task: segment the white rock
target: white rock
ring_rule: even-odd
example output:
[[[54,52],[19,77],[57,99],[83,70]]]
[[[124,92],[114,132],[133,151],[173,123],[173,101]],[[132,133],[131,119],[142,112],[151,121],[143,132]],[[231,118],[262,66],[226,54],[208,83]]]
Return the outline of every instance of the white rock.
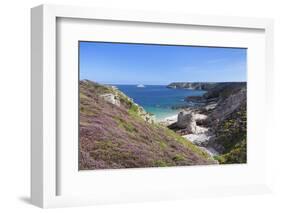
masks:
[[[178,114],[177,125],[178,127],[184,129],[185,129],[191,133],[197,132],[196,131],[196,121],[193,113],[186,111],[182,111]]]
[[[204,147],[204,143],[208,141],[208,140],[212,137],[204,133],[201,134],[194,134],[182,135],[184,136],[181,136],[185,138],[196,145],[200,148],[202,149],[212,156],[216,155],[219,153],[216,150],[211,147]]]
[[[193,134],[183,135],[183,137],[187,139],[193,143],[199,145],[200,145],[205,142],[209,140],[210,137],[203,133],[201,134]]]
[[[207,117],[207,115],[201,114],[196,114],[195,112],[194,117],[194,119],[197,120],[205,120]]]
[[[207,111],[215,109],[217,105],[217,103],[213,103],[208,105],[204,108],[207,110]]]
[[[120,106],[120,101],[114,94],[110,93],[105,93],[107,94],[103,94],[99,96],[104,99],[106,101],[110,103],[115,105]]]

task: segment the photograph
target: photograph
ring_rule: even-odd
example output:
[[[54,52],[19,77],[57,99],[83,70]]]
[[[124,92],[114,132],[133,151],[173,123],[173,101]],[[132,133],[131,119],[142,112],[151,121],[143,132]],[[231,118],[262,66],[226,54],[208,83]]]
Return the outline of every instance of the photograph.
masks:
[[[129,43],[90,41],[78,41],[78,58],[79,92],[78,96],[79,110],[78,115],[79,119],[79,160],[79,170],[89,170],[187,166],[234,164],[247,164],[247,48],[221,47],[163,44]]]

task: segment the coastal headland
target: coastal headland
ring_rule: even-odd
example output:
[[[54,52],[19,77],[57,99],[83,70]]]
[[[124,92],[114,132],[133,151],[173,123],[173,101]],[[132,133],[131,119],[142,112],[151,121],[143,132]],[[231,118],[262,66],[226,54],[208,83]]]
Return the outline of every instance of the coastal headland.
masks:
[[[247,89],[246,82],[218,82],[214,83],[198,82],[193,83],[185,82],[170,83],[167,87],[173,89],[200,89],[208,91],[202,96],[187,97],[186,101],[195,103],[192,107],[188,106],[179,106],[180,113],[176,115],[165,118],[160,122],[192,142],[197,145],[205,149],[212,155],[222,163],[246,163],[246,138],[247,120],[246,116],[247,98]]]
[[[185,98],[184,103],[194,103],[192,106],[188,104],[174,107],[178,109],[178,113],[158,121],[154,116],[117,88],[113,86],[99,84],[88,80],[81,80],[80,85],[80,139],[79,170],[96,169],[132,168],[201,165],[235,163],[246,163],[246,82],[190,83],[180,82],[167,85],[168,89],[193,89],[206,91],[203,96],[190,96]]]

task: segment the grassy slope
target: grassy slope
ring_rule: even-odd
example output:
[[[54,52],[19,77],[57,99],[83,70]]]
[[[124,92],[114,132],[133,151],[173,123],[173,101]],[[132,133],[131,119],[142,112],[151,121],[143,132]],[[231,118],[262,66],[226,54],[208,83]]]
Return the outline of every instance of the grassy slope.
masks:
[[[149,167],[166,166],[197,165],[214,164],[215,162],[208,154],[167,128],[159,125],[146,122],[139,116],[139,107],[136,105],[122,93],[117,90],[88,81],[80,81],[80,147],[79,168],[83,170],[90,169],[121,168]],[[106,93],[115,93],[120,100],[121,106],[119,107],[103,100],[99,95]]]

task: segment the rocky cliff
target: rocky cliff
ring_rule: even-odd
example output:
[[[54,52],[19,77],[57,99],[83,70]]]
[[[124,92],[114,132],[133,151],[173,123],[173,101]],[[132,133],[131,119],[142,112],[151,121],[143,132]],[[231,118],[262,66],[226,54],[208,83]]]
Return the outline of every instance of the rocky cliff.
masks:
[[[154,123],[153,118],[141,107],[134,103],[134,101],[114,87],[99,84],[85,80],[80,82],[80,141],[79,170],[96,169],[132,168],[194,165],[199,165],[214,164],[217,162],[206,152],[166,127]]]
[[[212,126],[211,132],[214,135],[207,145],[217,150],[221,154],[216,158],[222,163],[246,163],[247,157],[246,153],[247,149],[246,137],[247,135],[247,94],[246,85],[239,87],[230,89],[219,96],[217,105],[209,114],[207,121],[209,126]]]
[[[190,107],[182,108],[183,112],[179,114],[177,122],[169,126],[172,129],[183,134],[188,134],[184,136],[195,143],[201,145],[210,150],[213,150],[216,155],[216,159],[221,163],[246,163],[246,148],[247,114],[247,90],[245,82],[234,82],[232,83],[218,83],[212,84],[212,88],[209,87],[206,93],[201,97],[190,97],[186,98],[186,101],[191,101],[200,103],[201,104],[191,108]],[[204,119],[198,120],[195,119],[195,114],[200,115],[205,115]],[[196,130],[202,128],[209,129],[203,133],[205,134],[199,133]]]
[[[174,82],[167,85],[168,88],[177,89],[189,89],[204,90],[208,91],[212,90],[213,93],[215,93],[217,88],[219,90],[222,88],[239,87],[246,84],[245,82]]]

